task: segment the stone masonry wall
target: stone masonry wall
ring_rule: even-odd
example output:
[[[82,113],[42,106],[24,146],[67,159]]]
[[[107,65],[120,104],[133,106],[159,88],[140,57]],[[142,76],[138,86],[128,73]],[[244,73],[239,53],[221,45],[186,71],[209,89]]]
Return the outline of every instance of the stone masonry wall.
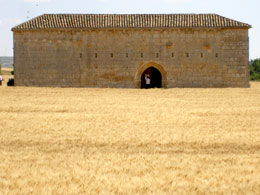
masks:
[[[183,29],[169,30],[163,29],[153,30],[137,29],[133,30],[129,29],[124,30],[73,30],[17,31],[14,32],[15,70],[15,85],[20,86],[42,86],[65,87],[117,87],[140,88],[140,80],[143,71],[150,66],[157,68],[162,74],[163,83],[163,87],[167,88],[180,87],[249,87],[248,42],[248,29]]]

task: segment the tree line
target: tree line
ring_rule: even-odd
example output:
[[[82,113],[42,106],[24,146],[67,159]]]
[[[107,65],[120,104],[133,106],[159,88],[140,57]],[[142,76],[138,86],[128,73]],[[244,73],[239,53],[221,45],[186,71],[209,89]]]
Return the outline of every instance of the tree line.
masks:
[[[260,81],[260,58],[256,58],[258,59],[251,60],[250,63],[250,80],[255,81]]]

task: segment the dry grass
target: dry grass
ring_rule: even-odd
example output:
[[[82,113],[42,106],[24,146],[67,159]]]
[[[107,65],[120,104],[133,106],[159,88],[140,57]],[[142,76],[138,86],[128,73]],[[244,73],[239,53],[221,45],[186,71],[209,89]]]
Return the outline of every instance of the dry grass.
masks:
[[[10,68],[4,67],[2,68],[1,69],[1,73],[4,75],[11,75],[11,71],[13,71],[13,68]]]
[[[103,89],[79,89],[0,87],[0,95],[1,99],[0,112],[0,194],[107,194],[111,193],[122,194],[144,194],[148,193],[163,194],[260,194],[260,83],[252,83],[250,89],[173,89],[165,90]]]

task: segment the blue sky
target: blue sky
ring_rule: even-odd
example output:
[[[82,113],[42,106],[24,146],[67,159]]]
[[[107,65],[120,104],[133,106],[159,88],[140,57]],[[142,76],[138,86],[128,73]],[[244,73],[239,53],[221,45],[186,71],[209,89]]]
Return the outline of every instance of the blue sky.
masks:
[[[184,0],[0,0],[0,56],[13,56],[13,39],[11,29],[14,26],[34,17],[35,17],[44,13],[131,13],[200,13],[215,13],[226,17],[244,22],[252,25],[254,27],[249,31],[250,43],[250,59],[260,58],[260,17],[259,15],[260,1],[258,0]]]

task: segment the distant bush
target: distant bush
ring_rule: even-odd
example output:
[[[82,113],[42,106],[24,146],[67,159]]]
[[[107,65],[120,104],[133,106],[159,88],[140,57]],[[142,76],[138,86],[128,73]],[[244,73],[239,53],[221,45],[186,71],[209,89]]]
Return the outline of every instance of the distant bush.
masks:
[[[7,85],[8,86],[14,86],[14,79],[12,78],[8,80]]]
[[[250,61],[250,80],[256,81],[260,81],[260,58],[253,60]]]
[[[11,71],[11,74],[14,75],[14,71]]]

